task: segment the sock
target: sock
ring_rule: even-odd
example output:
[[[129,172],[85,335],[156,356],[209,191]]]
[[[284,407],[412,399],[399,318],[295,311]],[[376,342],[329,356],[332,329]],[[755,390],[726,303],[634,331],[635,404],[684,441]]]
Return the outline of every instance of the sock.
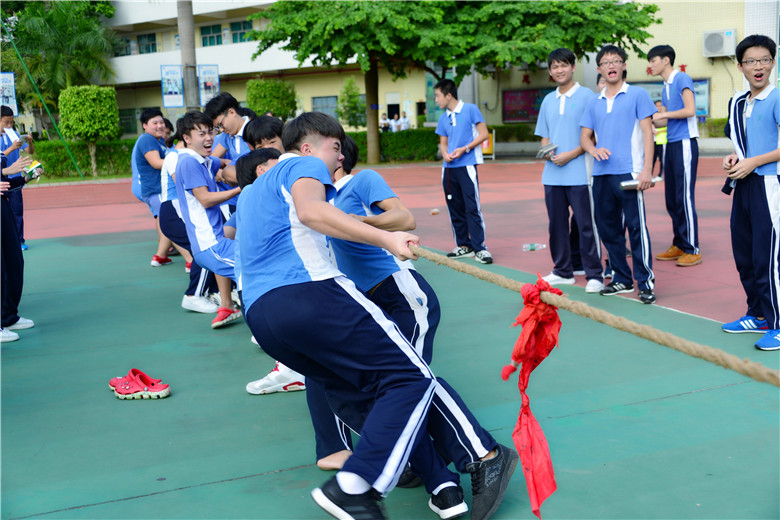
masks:
[[[439,492],[444,489],[448,487],[453,487],[457,485],[455,482],[445,482],[437,487],[433,492],[432,495],[438,495]]]
[[[371,489],[371,485],[366,480],[354,473],[343,471],[339,471],[336,475],[337,482],[342,491],[348,494],[355,495],[366,493]]]

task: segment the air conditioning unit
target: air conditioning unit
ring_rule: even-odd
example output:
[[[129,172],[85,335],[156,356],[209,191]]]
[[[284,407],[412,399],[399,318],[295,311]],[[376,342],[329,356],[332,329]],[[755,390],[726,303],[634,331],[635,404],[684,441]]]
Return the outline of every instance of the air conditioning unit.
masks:
[[[727,29],[729,30],[709,31],[703,33],[703,57],[708,58],[735,56],[735,51],[737,43],[737,33],[736,29]]]

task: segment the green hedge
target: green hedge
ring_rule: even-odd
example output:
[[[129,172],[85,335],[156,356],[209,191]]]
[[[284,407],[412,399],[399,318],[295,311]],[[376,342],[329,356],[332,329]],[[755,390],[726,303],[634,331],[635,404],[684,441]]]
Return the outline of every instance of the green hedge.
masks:
[[[381,162],[410,161],[422,161],[435,160],[438,150],[439,137],[432,128],[425,128],[394,132],[380,132]],[[347,132],[357,143],[360,152],[359,161],[366,162],[367,137],[365,132]]]
[[[536,123],[530,122],[528,123],[520,123],[505,125],[495,125],[487,127],[490,130],[495,130],[496,136],[496,142],[532,142],[539,141],[542,139],[534,134]]]
[[[131,174],[131,166],[130,159],[135,139],[125,139],[119,140],[98,142],[96,151],[97,169],[99,175],[108,175]],[[48,177],[78,177],[78,173],[70,158],[65,147],[61,141],[40,141],[35,143],[35,149],[34,158],[41,162]],[[86,143],[82,141],[68,141],[68,145],[80,168],[85,177],[91,176],[91,165],[90,158]]]
[[[727,122],[727,118],[707,118],[704,123],[699,125],[703,137],[725,137],[724,128]]]

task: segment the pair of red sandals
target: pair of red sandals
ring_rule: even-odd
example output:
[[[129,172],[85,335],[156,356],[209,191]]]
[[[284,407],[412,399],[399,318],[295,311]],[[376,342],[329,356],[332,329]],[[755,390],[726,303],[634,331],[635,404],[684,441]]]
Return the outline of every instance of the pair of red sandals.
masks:
[[[109,382],[109,386],[118,399],[157,399],[164,398],[170,395],[170,389],[168,384],[163,384],[160,379],[156,379],[152,378],[140,370],[133,367],[126,376],[112,378]]]

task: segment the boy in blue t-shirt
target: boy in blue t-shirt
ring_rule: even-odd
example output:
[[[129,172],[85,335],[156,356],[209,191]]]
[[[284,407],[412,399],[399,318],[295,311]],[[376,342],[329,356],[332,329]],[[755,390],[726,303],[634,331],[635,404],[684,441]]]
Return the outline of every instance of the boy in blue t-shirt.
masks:
[[[20,150],[25,150],[29,154],[34,154],[34,145],[32,136],[29,133],[22,138],[14,131],[14,116],[13,111],[10,107],[3,105],[1,111],[2,111],[0,127],[0,148],[5,156],[8,165],[15,163],[19,158],[20,154]],[[22,250],[28,250],[24,237],[23,198],[21,190],[14,190],[6,194],[13,215],[13,219],[17,229]],[[16,174],[8,177],[14,178],[22,174]]]
[[[633,275],[639,286],[639,300],[648,305],[656,301],[649,234],[646,226],[643,191],[652,185],[652,160],[654,147],[651,117],[657,110],[645,89],[628,85],[623,79],[627,56],[624,50],[614,45],[607,45],[597,53],[597,62],[600,72],[606,80],[606,88],[592,100],[583,114],[580,145],[595,158],[593,170],[593,189],[596,219],[600,237],[607,250],[611,267],[614,271],[612,282],[599,292],[606,296],[633,292],[632,273],[625,258],[625,235],[623,217],[629,233],[634,271]],[[637,180],[636,189],[622,189],[621,182]]]
[[[693,81],[689,75],[674,68],[675,52],[670,45],[659,45],[648,51],[648,60],[651,74],[663,77],[662,104],[667,110],[653,114],[653,122],[656,128],[667,128],[667,140],[662,167],[664,173],[664,186],[667,211],[671,217],[673,230],[673,243],[665,252],[656,255],[656,260],[667,261],[675,261],[678,266],[693,266],[701,263],[702,259],[698,244],[698,222],[695,204],[695,186],[697,173],[698,155],[697,139],[699,135],[697,123]]]
[[[488,138],[488,129],[477,106],[458,100],[456,85],[451,79],[443,79],[434,85],[435,99],[438,106],[446,112],[441,115],[435,132],[440,136],[440,150],[443,157],[442,182],[456,245],[455,249],[446,255],[451,258],[473,257],[478,262],[488,264],[492,263],[493,259],[485,244],[485,227],[479,200],[479,191],[477,170],[476,165],[484,163],[480,144]]]
[[[725,332],[738,333],[746,332],[763,333],[762,337],[754,346],[761,350],[780,350],[780,92],[770,83],[777,47],[772,39],[763,35],[750,35],[737,45],[736,54],[739,69],[744,75],[751,87],[748,91],[736,94],[730,101],[727,134],[734,144],[735,152],[723,159],[723,168],[729,173],[725,192],[735,191],[730,222],[733,254],[742,285],[747,297],[748,314],[733,322],[724,324],[722,328]]]
[[[580,120],[585,109],[594,96],[593,92],[574,81],[573,76],[576,66],[576,57],[570,49],[560,48],[551,52],[547,60],[550,77],[557,83],[557,90],[545,96],[541,106],[535,134],[542,137],[542,147],[554,143],[558,147],[547,157],[542,178],[549,221],[550,251],[554,265],[553,271],[543,279],[551,284],[575,284],[569,221],[569,207],[577,226],[580,261],[587,278],[586,292],[596,293],[603,289],[603,279],[600,256],[601,249],[592,212],[588,167],[583,149],[580,144]]]
[[[368,518],[385,518],[379,498],[393,489],[421,432],[425,432],[428,409],[437,385],[431,370],[391,320],[331,263],[326,236],[371,244],[386,249],[402,260],[415,257],[407,244],[419,242],[416,236],[403,232],[388,232],[358,221],[326,202],[336,194],[331,176],[342,158],[343,129],[333,117],[311,111],[287,123],[283,132],[283,146],[289,153],[282,156],[280,162],[254,182],[239,199],[237,211],[242,299],[246,309],[246,320],[260,345],[269,355],[324,387],[335,413],[353,411],[351,398],[356,391],[375,397],[363,423],[360,443],[335,477],[311,493],[318,505],[327,511],[347,518],[359,512]],[[511,474],[505,457],[494,456],[490,482],[484,481],[486,470],[477,473],[484,478],[479,488],[502,486],[501,496]]]

